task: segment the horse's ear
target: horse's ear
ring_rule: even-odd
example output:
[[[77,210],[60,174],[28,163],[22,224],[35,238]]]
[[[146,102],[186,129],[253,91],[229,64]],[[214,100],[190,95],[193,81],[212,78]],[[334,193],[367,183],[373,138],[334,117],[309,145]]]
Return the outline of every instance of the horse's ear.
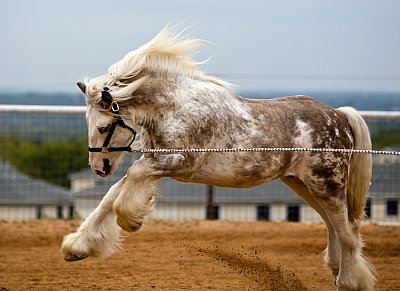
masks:
[[[78,82],[77,85],[84,94],[85,94],[86,89],[86,85],[84,83],[80,82]]]
[[[105,108],[109,108],[111,105],[113,101],[113,99],[110,93],[111,92],[109,92],[105,90],[104,89],[101,93],[101,100],[103,104],[104,109]]]

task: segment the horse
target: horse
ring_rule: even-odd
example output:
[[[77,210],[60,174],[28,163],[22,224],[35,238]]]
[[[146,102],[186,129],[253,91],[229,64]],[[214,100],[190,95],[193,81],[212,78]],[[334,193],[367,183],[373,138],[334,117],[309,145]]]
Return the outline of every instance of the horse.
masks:
[[[236,94],[231,84],[219,78],[207,74],[200,70],[201,62],[196,62],[192,56],[205,43],[167,26],[150,41],[137,49],[126,54],[121,60],[110,66],[107,74],[77,83],[85,97],[87,107],[86,116],[88,128],[89,164],[94,173],[103,177],[113,175],[125,151],[139,151],[145,149],[235,148],[272,147],[303,148],[371,149],[371,140],[367,125],[358,112],[350,107],[333,109],[308,96],[291,96],[272,99],[247,99]],[[374,267],[362,253],[363,242],[359,231],[372,174],[372,156],[347,152],[290,152],[242,152],[220,153],[211,152],[145,153],[131,165],[125,176],[109,189],[96,209],[87,217],[76,231],[64,237],[61,248],[64,258],[70,262],[90,257],[105,258],[121,248],[120,229],[130,232],[137,231],[142,225],[145,215],[152,210],[158,193],[157,180],[166,176],[181,182],[200,183],[224,187],[253,187],[279,178],[306,201],[323,219],[327,228],[327,246],[324,252],[324,261],[331,271],[337,290],[373,290],[376,279]]]

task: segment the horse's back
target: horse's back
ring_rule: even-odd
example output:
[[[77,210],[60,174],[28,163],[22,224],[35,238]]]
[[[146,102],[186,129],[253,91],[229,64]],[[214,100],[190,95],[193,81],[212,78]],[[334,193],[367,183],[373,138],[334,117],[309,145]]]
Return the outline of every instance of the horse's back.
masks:
[[[238,97],[252,117],[252,120],[235,119],[236,127],[242,131],[223,131],[224,136],[214,138],[216,142],[209,147],[268,148],[352,148],[351,132],[344,115],[316,100],[307,96],[291,96],[272,99],[266,99],[260,100]],[[296,174],[301,172],[305,173],[305,167],[309,172],[324,171],[331,172],[340,162],[345,168],[347,160],[330,153],[324,154],[297,152],[252,152],[248,153],[232,153],[224,155],[211,153],[206,155],[201,166],[191,179],[219,186],[238,187],[252,187],[283,176],[288,172]]]
[[[272,99],[242,99],[250,109],[255,120],[259,121],[258,124],[264,127],[266,138],[270,138],[271,142],[274,147],[307,147],[330,148],[348,148],[352,146],[352,138],[351,131],[346,116],[341,112],[334,109],[311,97],[302,95],[296,96],[281,97]]]

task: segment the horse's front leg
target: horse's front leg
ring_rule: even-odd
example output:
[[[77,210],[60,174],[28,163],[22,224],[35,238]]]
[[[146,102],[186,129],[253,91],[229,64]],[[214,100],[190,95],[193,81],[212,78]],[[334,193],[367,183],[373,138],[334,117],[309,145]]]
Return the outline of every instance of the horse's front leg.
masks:
[[[84,221],[75,233],[72,233],[64,237],[61,248],[64,258],[69,261],[74,261],[83,259],[89,256],[104,258],[110,255],[120,247],[120,229],[117,224],[115,218],[115,214],[112,209],[113,204],[119,193],[121,188],[125,182],[125,177],[111,187],[98,206]]]
[[[170,176],[179,176],[183,173],[188,174],[191,163],[182,155],[178,154],[172,155],[160,155],[153,157],[143,157],[133,164],[128,171],[125,182],[122,186],[118,197],[113,204],[113,209],[117,217],[117,222],[119,226],[125,230],[130,232],[138,230],[142,225],[144,217],[152,208],[155,198],[158,194],[156,183],[159,178]]]

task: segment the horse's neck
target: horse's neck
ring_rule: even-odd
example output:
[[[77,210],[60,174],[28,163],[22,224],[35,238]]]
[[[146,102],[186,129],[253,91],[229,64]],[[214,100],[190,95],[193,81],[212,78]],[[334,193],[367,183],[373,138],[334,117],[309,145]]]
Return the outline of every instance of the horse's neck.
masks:
[[[148,131],[152,131],[156,130],[158,126],[164,122],[167,115],[173,116],[182,113],[186,114],[192,112],[194,115],[198,111],[208,112],[211,116],[219,113],[211,111],[221,111],[225,114],[233,113],[234,110],[243,111],[243,103],[236,96],[233,92],[216,83],[208,81],[194,79],[181,76],[175,79],[151,79],[140,91],[140,95],[133,98],[130,114],[135,123]],[[229,112],[227,112],[227,108],[230,108]]]

